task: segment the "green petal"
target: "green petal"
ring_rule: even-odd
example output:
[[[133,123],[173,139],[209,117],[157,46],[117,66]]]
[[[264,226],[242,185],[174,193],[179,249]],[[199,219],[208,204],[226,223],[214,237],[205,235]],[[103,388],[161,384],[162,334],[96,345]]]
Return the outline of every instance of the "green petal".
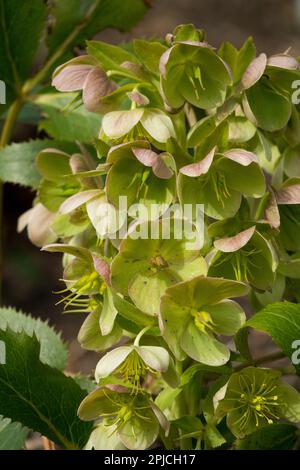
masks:
[[[257,163],[252,163],[248,166],[244,166],[232,160],[222,158],[218,163],[218,167],[225,177],[227,185],[232,189],[248,196],[257,197],[262,196],[265,192],[265,179],[262,171]]]
[[[112,414],[116,411],[116,407],[114,403],[107,397],[113,397],[118,394],[107,388],[102,387],[90,393],[81,403],[78,410],[78,415],[82,420],[87,421],[93,420],[99,418],[103,414],[107,413]]]
[[[151,410],[141,410],[142,414],[147,419],[142,419],[138,417],[134,417],[130,420],[123,426],[122,426],[118,432],[118,434],[121,440],[126,447],[131,450],[144,450],[149,448],[155,441],[158,436],[159,430],[159,424],[155,419]]]
[[[102,423],[96,427],[92,432],[86,445],[85,446],[85,450],[126,450],[126,448],[114,431],[113,434],[111,428],[104,424],[106,423]]]
[[[187,328],[183,333],[180,343],[182,348],[189,357],[201,363],[213,366],[221,366],[228,362],[230,355],[228,347],[206,333],[199,330],[196,326],[193,321],[190,321]]]
[[[180,338],[190,319],[190,309],[184,306],[178,305],[169,295],[165,295],[161,298],[160,311],[160,319],[162,334],[166,342],[173,353],[178,360],[183,360],[185,356],[180,345]]]
[[[97,364],[95,372],[95,378],[97,383],[99,383],[103,377],[104,378],[108,376],[120,366],[133,350],[133,346],[123,346],[115,349],[109,352],[103,356]]]
[[[147,260],[143,259],[134,259],[120,253],[113,259],[111,266],[111,279],[112,285],[115,290],[123,295],[128,296],[128,287],[130,282],[137,273],[147,272],[148,266]]]
[[[84,349],[96,351],[103,351],[111,347],[119,341],[122,335],[122,331],[116,324],[109,335],[103,336],[101,333],[99,323],[101,309],[100,305],[96,310],[88,315],[81,327],[78,336],[78,340],[80,344]]]
[[[231,300],[224,300],[216,304],[209,306],[207,310],[211,316],[213,324],[214,330],[219,334],[230,336],[235,334],[243,324],[246,319],[245,314],[243,310],[239,304]]]
[[[57,183],[57,179],[62,179],[66,175],[67,175],[71,172],[70,165],[70,156],[66,153],[56,149],[49,148],[42,151],[38,154],[36,161],[36,165],[38,170],[43,177],[49,180]]]
[[[171,119],[165,114],[157,110],[150,111],[146,109],[144,113],[141,118],[141,123],[144,128],[150,136],[158,142],[162,143],[166,143],[167,140],[172,137],[175,137],[175,132],[173,124]]]
[[[113,328],[116,316],[117,316],[118,312],[114,305],[113,300],[111,289],[107,288],[103,295],[103,305],[100,317],[99,323],[101,332],[103,336],[110,334]]]
[[[290,385],[286,383],[281,383],[278,387],[279,394],[282,393],[282,399],[284,403],[280,410],[283,416],[287,419],[292,422],[299,423],[300,419],[300,394],[295,388]]]
[[[103,117],[102,124],[102,129],[105,135],[111,139],[118,139],[123,136],[129,133],[136,125],[140,120],[143,115],[144,111],[142,108],[135,108],[137,109],[126,111],[113,111],[107,114]]]
[[[139,309],[150,315],[157,315],[159,311],[160,299],[167,287],[178,282],[178,277],[175,276],[172,271],[167,269],[157,272],[150,272],[138,273],[129,285],[128,292],[132,300]]]
[[[281,129],[287,125],[291,115],[292,105],[289,99],[277,92],[273,90],[262,80],[261,80],[247,91],[246,94],[249,106],[258,123],[259,127],[267,131],[273,132]]]
[[[166,372],[169,366],[169,361],[170,357],[166,349],[156,346],[140,346],[135,348],[136,351],[143,360],[151,369],[162,372]]]

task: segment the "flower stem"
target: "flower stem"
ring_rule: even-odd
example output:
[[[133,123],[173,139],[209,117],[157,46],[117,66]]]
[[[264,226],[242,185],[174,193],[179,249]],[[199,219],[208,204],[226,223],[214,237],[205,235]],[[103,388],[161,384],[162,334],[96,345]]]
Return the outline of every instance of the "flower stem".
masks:
[[[258,365],[275,361],[286,357],[285,353],[281,351],[277,351],[275,352],[265,356],[260,357],[251,361],[248,361],[240,364],[234,367],[234,371],[239,371],[249,366]]]

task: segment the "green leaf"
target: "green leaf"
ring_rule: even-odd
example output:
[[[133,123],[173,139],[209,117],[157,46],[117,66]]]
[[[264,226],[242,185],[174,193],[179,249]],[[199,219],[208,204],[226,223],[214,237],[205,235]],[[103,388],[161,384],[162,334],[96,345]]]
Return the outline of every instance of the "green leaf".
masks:
[[[39,360],[40,346],[35,336],[31,337],[24,332],[16,333],[8,328],[6,331],[0,331],[0,340],[5,342],[6,348],[6,364],[0,366],[0,413],[40,433],[59,445],[66,449],[73,449],[82,448],[88,439],[92,425],[81,422],[77,416],[77,408],[86,394],[73,379],[43,363]]]
[[[12,144],[0,150],[0,179],[5,182],[14,183],[35,188],[39,185],[40,177],[35,166],[35,160],[38,153],[45,148],[54,147],[71,153],[77,149],[76,145],[70,143],[48,140],[31,140],[33,141]]]
[[[0,450],[17,450],[21,449],[24,445],[26,438],[28,434],[29,430],[21,425],[20,423],[12,422],[9,418],[5,418],[2,416],[0,416]]]
[[[46,131],[50,136],[58,140],[68,141],[73,142],[78,140],[83,143],[91,143],[98,137],[102,119],[98,114],[89,112],[82,105],[74,110],[64,109],[72,100],[75,95],[73,94],[54,93],[50,94],[40,95],[36,101],[46,116],[46,118],[40,122],[39,129]]]
[[[83,44],[85,40],[91,38],[96,34],[106,28],[115,28],[124,31],[130,30],[144,15],[147,9],[144,0],[124,0],[121,2],[118,0],[55,0],[52,14],[55,19],[55,24],[48,38],[49,52],[51,54],[56,51],[61,44],[69,35],[73,33],[74,37],[72,41],[70,41],[68,46],[70,51],[76,45]],[[78,35],[74,34],[74,29],[79,26]]]
[[[300,305],[288,302],[279,302],[270,304],[250,318],[239,331],[237,335],[237,343],[240,339],[240,335],[246,334],[244,328],[251,327],[258,331],[267,333],[271,336],[273,340],[291,360],[293,362],[298,375],[300,374],[300,365],[293,361],[293,355],[296,351],[296,349],[293,345],[294,341],[299,340],[300,336]]]
[[[55,331],[47,322],[44,322],[39,319],[32,318],[31,316],[15,310],[11,308],[6,308],[2,307],[0,310],[0,329],[4,330],[8,327],[16,333],[23,331],[30,336],[35,334],[41,346],[40,357],[40,361],[52,367],[62,370],[66,367],[68,355],[68,352],[66,346],[61,339],[60,334]]]
[[[44,27],[44,22],[46,15],[46,3],[42,0],[29,1],[19,0],[0,0],[0,19],[1,23],[0,32],[0,50],[1,72],[1,79],[6,83],[7,96],[6,98],[7,104],[11,103],[17,94],[29,73],[39,44],[39,40]]]
[[[297,439],[297,429],[294,425],[282,423],[278,423],[261,428],[245,438],[237,441],[236,445],[236,449],[241,450],[283,450],[292,449]]]

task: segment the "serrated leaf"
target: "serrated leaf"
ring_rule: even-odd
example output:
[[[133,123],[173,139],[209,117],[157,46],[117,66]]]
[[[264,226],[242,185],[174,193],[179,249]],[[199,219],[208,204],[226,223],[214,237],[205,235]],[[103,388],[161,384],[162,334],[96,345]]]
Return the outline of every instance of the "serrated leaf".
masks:
[[[66,37],[70,35],[79,24],[82,26],[78,29],[78,33],[69,44],[69,51],[76,45],[83,44],[85,41],[106,28],[115,28],[124,31],[130,30],[143,16],[147,10],[146,3],[142,0],[113,0],[55,0],[52,14],[55,19],[55,24],[48,38],[49,52],[53,53],[65,39]]]
[[[71,153],[78,148],[74,144],[50,140],[37,140],[20,143],[14,143],[0,150],[0,179],[5,182],[14,183],[35,188],[39,185],[40,177],[35,166],[35,160],[38,153],[45,148],[53,147]]]
[[[73,110],[64,109],[72,100],[75,95],[73,94],[54,93],[50,94],[40,95],[36,101],[45,115],[45,117],[40,123],[39,128],[47,132],[52,137],[58,140],[74,142],[78,140],[83,143],[91,143],[98,137],[102,119],[98,114],[94,113],[88,112],[83,105]]]
[[[15,310],[11,308],[6,308],[2,307],[0,310],[0,330],[6,330],[7,326],[15,332],[19,332],[23,331],[27,334],[31,336],[35,334],[41,346],[40,355],[40,360],[44,363],[56,368],[62,370],[66,367],[68,355],[67,347],[66,346],[61,339],[60,334],[58,333],[50,326],[47,323]]]
[[[22,84],[25,80],[31,68],[34,57],[37,51],[40,37],[44,27],[44,22],[47,10],[45,2],[42,0],[29,1],[19,0],[0,0],[0,20],[1,24],[0,33],[0,50],[1,72],[1,80],[5,81],[7,92],[7,105],[11,102],[17,94]]]
[[[298,375],[300,374],[300,365],[293,361],[293,353],[297,352],[293,344],[296,341],[300,339],[300,305],[288,302],[279,302],[270,304],[250,318],[239,331],[236,338],[238,345],[242,335],[245,340],[245,328],[250,327],[258,331],[269,334],[273,340],[286,355],[293,362]]]
[[[31,337],[24,332],[16,333],[8,328],[4,331],[0,330],[0,340],[5,342],[6,348],[6,364],[0,366],[0,413],[40,433],[65,449],[81,449],[87,441],[92,428],[92,424],[82,422],[77,416],[77,409],[86,394],[72,378],[66,376],[61,372],[41,362],[39,358],[40,352],[40,347],[35,335]]]
[[[0,450],[18,450],[22,448],[29,432],[29,429],[16,422],[12,422],[9,418],[5,418],[2,416],[0,416]]]

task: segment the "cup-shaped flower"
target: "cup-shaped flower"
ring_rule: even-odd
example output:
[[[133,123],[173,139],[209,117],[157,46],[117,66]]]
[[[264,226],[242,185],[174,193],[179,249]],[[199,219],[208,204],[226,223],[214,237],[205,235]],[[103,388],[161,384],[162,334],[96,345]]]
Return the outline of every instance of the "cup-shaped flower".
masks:
[[[245,114],[250,120],[263,129],[271,132],[279,130],[286,126],[291,116],[292,110],[292,103],[291,96],[293,92],[292,83],[300,78],[299,64],[297,60],[288,54],[279,54],[268,59],[265,54],[261,54],[251,62],[244,73],[241,82],[241,89],[244,90],[243,105]]]
[[[106,186],[108,201],[118,208],[121,196],[126,198],[128,208],[134,204],[140,204],[147,209],[147,219],[156,218],[163,213],[170,204],[175,200],[176,194],[176,187],[175,164],[173,157],[167,152],[158,154],[151,149],[149,143],[145,141],[139,141],[122,144],[112,148],[108,154],[108,162],[112,164],[107,177]],[[143,217],[140,212],[138,217]],[[156,206],[157,210],[153,210]]]
[[[265,238],[262,234],[255,230],[255,225],[233,236],[219,239],[214,242],[215,248],[208,254],[207,259],[209,267],[208,275],[224,277],[228,279],[235,279],[239,281],[244,281],[257,288],[265,290],[270,289],[275,279],[275,274],[278,262],[276,254],[271,242]]]
[[[230,353],[229,348],[218,339],[218,335],[230,336],[235,334],[245,321],[245,314],[239,304],[229,299],[233,297],[238,297],[244,295],[248,292],[248,287],[244,284],[239,282],[216,278],[204,277],[200,276],[168,288],[161,299],[160,312],[161,326],[163,337],[176,357],[181,360],[188,356],[201,363],[213,366],[219,366],[225,364],[229,359]]]
[[[204,210],[207,215],[216,219],[222,219],[232,217],[235,215],[241,205],[242,195],[254,197],[254,198],[261,197],[265,191],[265,181],[263,173],[259,165],[256,155],[243,149],[232,149],[221,154],[216,152],[216,147],[210,151],[208,155],[198,162],[190,164],[180,169],[180,173],[178,185],[181,202],[187,204],[204,204]]]
[[[167,105],[173,108],[180,108],[186,102],[203,109],[209,109],[219,106],[224,102],[227,88],[232,82],[231,72],[225,62],[219,57],[211,46],[204,42],[192,40],[176,41],[161,57],[160,61],[161,83],[162,93]]]
[[[281,373],[275,370],[263,368],[247,367],[241,371],[233,374],[226,385],[215,395],[214,400],[216,408],[216,415],[221,418],[226,415],[227,417],[227,425],[234,435],[241,438],[252,433],[260,427],[269,425],[279,420],[287,420],[291,422],[299,422],[300,418],[300,394],[291,386],[284,382],[280,379]]]
[[[107,111],[107,108],[102,101],[104,97],[112,93],[118,87],[113,81],[109,79],[105,71],[101,69],[93,57],[89,56],[81,56],[75,58],[60,66],[55,70],[53,75],[52,84],[58,91],[67,92],[82,91],[82,100],[87,110],[93,112],[98,112],[102,113]]]
[[[146,108],[140,107],[135,109],[120,111],[113,111],[108,113],[103,117],[101,135],[111,142],[120,143],[125,141],[136,140],[139,138],[144,137],[154,143],[160,148],[164,147],[169,138],[175,137],[175,130],[171,118],[165,113],[155,108]]]
[[[128,384],[132,385],[135,392],[140,390],[142,382],[148,373],[155,375],[160,372],[166,372],[169,366],[169,354],[166,349],[158,346],[140,346],[136,344],[119,347],[107,353],[101,358],[96,367],[95,374],[96,382],[101,384],[101,380],[113,374],[115,376],[119,377]]]
[[[157,316],[159,310],[160,298],[167,287],[178,282],[189,279],[196,275],[206,275],[206,261],[199,254],[199,250],[183,231],[183,219],[165,219],[158,221],[144,222],[136,226],[134,230],[121,242],[118,255],[114,259],[111,266],[111,275],[112,287],[118,292],[125,296],[129,295],[136,306],[146,313]],[[178,237],[177,228],[182,236]]]
[[[79,407],[78,414],[81,419],[87,421],[103,418],[103,422],[112,432],[117,434],[118,437],[126,447],[132,450],[143,450],[149,448],[156,440],[161,428],[167,434],[169,430],[169,425],[167,419],[161,411],[145,393],[140,393],[132,396],[129,389],[118,386],[108,386],[99,388],[88,395],[83,401]]]

